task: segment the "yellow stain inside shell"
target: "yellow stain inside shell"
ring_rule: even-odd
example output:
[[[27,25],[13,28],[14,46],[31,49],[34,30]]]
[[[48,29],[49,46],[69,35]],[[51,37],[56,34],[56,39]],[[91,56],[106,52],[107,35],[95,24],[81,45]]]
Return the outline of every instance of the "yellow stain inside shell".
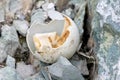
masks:
[[[56,48],[62,45],[63,45],[63,44],[66,40],[70,33],[71,32],[67,29],[69,28],[71,24],[68,18],[66,16],[65,18],[65,22],[63,31],[61,36],[57,35],[57,33],[56,32],[46,33],[41,33],[43,34],[39,33],[35,34],[33,37],[34,44],[38,52],[42,51],[41,50],[41,47],[44,46],[50,46],[48,47]]]

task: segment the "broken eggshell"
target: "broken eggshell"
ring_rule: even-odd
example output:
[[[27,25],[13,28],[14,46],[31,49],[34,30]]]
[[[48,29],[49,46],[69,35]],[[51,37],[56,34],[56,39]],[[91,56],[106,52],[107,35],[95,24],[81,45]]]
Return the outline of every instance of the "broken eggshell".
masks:
[[[73,56],[79,44],[80,37],[78,29],[75,23],[68,17],[64,15],[65,20],[65,22],[61,22],[64,21],[64,20],[54,20],[47,24],[42,24],[38,22],[34,22],[28,30],[26,40],[27,38],[27,43],[29,48],[31,52],[35,57],[41,61],[42,61],[46,63],[52,63],[56,61],[60,56],[63,56],[69,59],[70,58]],[[59,45],[59,40],[61,44],[61,42],[63,43],[56,47],[54,47],[50,44],[49,44],[51,42],[46,40],[46,42],[47,43],[48,41],[48,45],[44,45],[45,44],[45,41],[43,41],[42,40],[43,39],[40,39],[40,36],[43,36],[44,34],[47,38],[46,39],[51,36],[51,35],[55,37],[56,35],[59,36],[57,44],[58,43]],[[40,40],[41,40],[41,43],[40,43],[42,46],[37,47],[35,44],[39,42],[35,42],[35,38],[39,40]],[[39,49],[39,48],[42,49],[41,52],[39,52],[40,50],[37,50],[37,48]],[[65,30],[61,30],[61,28],[59,27],[63,27],[64,29]],[[65,35],[68,33],[68,36]],[[64,27],[67,26],[66,28]],[[61,33],[61,37],[60,35]],[[44,42],[43,44],[42,41],[43,42]],[[62,42],[63,41],[65,42]]]

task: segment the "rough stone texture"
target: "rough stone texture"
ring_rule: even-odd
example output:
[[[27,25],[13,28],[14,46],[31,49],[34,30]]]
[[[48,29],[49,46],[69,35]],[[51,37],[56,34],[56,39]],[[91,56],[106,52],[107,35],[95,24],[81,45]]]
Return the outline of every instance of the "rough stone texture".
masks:
[[[0,1],[0,22],[3,22],[4,21],[5,13],[5,0],[1,0],[3,1]]]
[[[31,65],[27,65],[23,62],[19,62],[18,64],[17,62],[17,68],[16,69],[18,73],[19,73],[22,78],[24,78],[24,79],[29,77],[35,73],[34,67]]]
[[[5,13],[3,8],[1,9],[0,7],[0,22],[3,22],[4,21],[4,17]]]
[[[2,26],[1,30],[2,28],[2,36],[0,38],[0,45],[1,43],[0,48],[0,62],[3,62],[7,56],[7,54],[11,55],[12,57],[15,53],[15,52],[19,45],[19,42],[17,33],[14,27],[10,26],[12,27],[10,27],[6,25]]]
[[[7,57],[6,64],[6,65],[10,67],[15,68],[15,59],[12,57],[8,55]]]
[[[118,0],[99,0],[97,6],[95,10],[94,8],[95,6],[94,4],[95,4],[94,0],[90,1],[93,2],[89,4],[94,6],[91,6],[94,10],[91,10],[91,12],[92,12],[94,16],[92,24],[93,31],[93,35],[96,42],[96,51],[98,59],[98,64],[99,62],[98,69],[98,75],[96,79],[97,80],[119,80],[120,78],[120,1]],[[96,11],[96,14],[95,12]]]
[[[45,20],[47,16],[43,10],[41,9],[37,9],[39,10],[34,10],[32,11],[31,20],[31,24],[34,22],[38,21],[39,22],[44,23],[44,19]]]
[[[22,21],[20,20],[14,20],[13,23],[13,25],[16,29],[21,35],[26,36],[27,30],[29,25],[27,21],[23,20]]]
[[[81,73],[81,74],[85,75],[89,75],[89,70],[88,72],[87,64],[86,60],[77,60],[71,59],[70,61],[73,65],[77,67]]]
[[[7,56],[7,54],[5,50],[6,50],[5,47],[6,47],[3,42],[4,42],[4,41],[0,39],[0,63],[2,63],[5,59]]]
[[[23,79],[25,80],[45,80],[41,73],[38,73],[28,78]]]
[[[9,4],[9,8],[10,12],[15,13],[21,9],[22,7],[22,2],[19,0],[8,0],[10,1]]]
[[[52,78],[60,80],[84,80],[84,79],[81,74],[79,70],[69,62],[66,58],[62,57],[60,57],[56,63],[55,63],[50,66],[48,66],[48,70],[50,73],[52,77]]]
[[[14,68],[8,67],[3,67],[5,68],[1,68],[0,71],[0,80],[23,80],[19,75]]]

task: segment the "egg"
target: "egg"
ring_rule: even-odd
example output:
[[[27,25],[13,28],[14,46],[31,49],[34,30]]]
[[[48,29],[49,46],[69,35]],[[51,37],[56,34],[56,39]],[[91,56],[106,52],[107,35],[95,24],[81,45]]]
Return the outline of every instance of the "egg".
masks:
[[[48,63],[53,63],[61,56],[63,56],[69,59],[70,58],[75,54],[73,53],[75,53],[80,41],[80,38],[79,31],[76,25],[73,20],[68,17],[69,16],[64,15],[64,22],[60,21],[61,20],[56,21],[56,20],[50,22],[50,24],[42,24],[38,22],[36,22],[33,24],[31,26],[28,30],[26,39],[27,41],[28,46],[32,54],[38,59],[43,62]],[[61,25],[62,29],[60,27]]]

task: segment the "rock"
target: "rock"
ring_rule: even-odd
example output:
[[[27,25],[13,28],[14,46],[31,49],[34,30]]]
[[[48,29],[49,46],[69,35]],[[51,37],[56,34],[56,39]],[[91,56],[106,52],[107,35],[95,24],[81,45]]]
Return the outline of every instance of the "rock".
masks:
[[[4,20],[4,18],[5,14],[4,9],[0,9],[0,22],[3,22]]]
[[[70,14],[72,15],[74,16],[74,17],[73,17],[75,22],[79,29],[79,32],[82,33],[83,32],[83,28],[81,27],[83,27],[83,23],[85,12],[86,2],[83,0],[71,0],[75,2],[71,2],[74,3],[75,7],[74,11],[76,14],[75,13],[75,17],[74,14]],[[79,1],[79,2],[78,3],[78,1]],[[78,5],[79,5],[79,6],[78,7]]]
[[[22,4],[22,10],[21,10],[24,15],[26,15],[26,14],[31,12],[30,9],[32,8],[34,0],[20,0]]]
[[[9,5],[9,10],[10,12],[15,13],[18,11],[20,11],[21,8],[22,10],[22,1],[20,0],[10,0]]]
[[[51,0],[56,4],[57,10],[61,12],[62,11],[67,7],[68,3],[70,0]]]
[[[15,17],[15,19],[21,20],[25,20],[25,15],[20,12],[16,12]]]
[[[12,57],[8,55],[7,57],[6,64],[6,65],[10,67],[15,68],[15,59]]]
[[[17,68],[16,69],[18,73],[19,73],[21,77],[25,79],[26,78],[27,78],[33,75],[34,73],[35,75],[35,71],[33,66],[31,65],[27,65],[23,62],[19,62],[18,64],[17,62]]]
[[[44,1],[38,1],[36,4],[36,8],[38,8],[42,7],[42,5],[46,2]]]
[[[76,60],[72,58],[70,61],[72,64],[73,65],[78,68],[82,75],[89,75],[89,70],[88,72],[87,64],[86,60]],[[74,56],[73,55],[73,57],[74,57]]]
[[[1,68],[0,71],[0,80],[23,80],[20,76],[16,71],[14,68],[8,67],[3,67],[5,68]]]
[[[66,58],[62,57],[60,57],[57,62],[53,64],[50,66],[48,66],[48,70],[50,73],[52,77],[53,78],[59,80],[84,80],[84,79],[81,74],[79,70],[69,62]]]
[[[64,18],[60,12],[51,10],[49,12],[48,10],[48,15],[50,19],[55,20],[64,20]]]
[[[65,14],[71,18],[73,17],[71,15],[73,10],[70,8],[67,9],[61,13]]]
[[[120,54],[119,56],[120,52],[120,13],[119,15],[120,11],[120,1],[118,0],[99,0],[97,6],[98,7],[95,7],[96,2],[95,0],[91,0],[89,5],[91,6],[92,10],[90,10],[93,14],[91,15],[94,15],[93,22],[92,20],[93,35],[96,42],[96,46],[97,45],[95,49],[96,49],[97,57],[99,61],[97,62],[99,62],[98,67],[98,75],[96,79],[97,80],[118,80],[120,79],[119,75],[120,77],[120,68],[119,70],[120,64],[119,66],[120,60]]]
[[[36,21],[43,23],[44,23],[44,22],[47,17],[46,11],[45,13],[42,9],[37,9],[39,10],[34,10],[32,11],[31,20],[31,24],[34,22],[38,22]]]
[[[41,73],[36,73],[36,74],[28,78],[23,79],[25,80],[45,80]]]
[[[41,67],[40,65],[40,61],[38,59],[34,58],[35,57],[31,54],[30,54],[32,58],[33,56],[33,60],[32,63],[31,63],[34,68],[35,68],[37,72],[39,72]]]
[[[14,27],[11,26],[11,27],[7,25],[3,25],[5,26],[2,26],[1,31],[2,29],[2,33],[0,34],[2,34],[0,38],[0,63],[4,61],[8,54],[11,56],[13,56],[14,55],[16,50],[19,46],[19,42],[17,33]]]
[[[4,1],[0,1],[0,22],[3,22],[5,17],[4,18],[5,14],[5,9],[4,11],[5,5],[5,1],[3,0]]]
[[[16,29],[22,36],[26,36],[27,31],[29,24],[27,21],[23,20],[22,21],[20,20],[14,20],[13,23],[13,25]]]
[[[5,50],[6,46],[3,42],[5,41],[0,39],[0,63],[1,63],[5,60],[7,56],[7,52]]]

